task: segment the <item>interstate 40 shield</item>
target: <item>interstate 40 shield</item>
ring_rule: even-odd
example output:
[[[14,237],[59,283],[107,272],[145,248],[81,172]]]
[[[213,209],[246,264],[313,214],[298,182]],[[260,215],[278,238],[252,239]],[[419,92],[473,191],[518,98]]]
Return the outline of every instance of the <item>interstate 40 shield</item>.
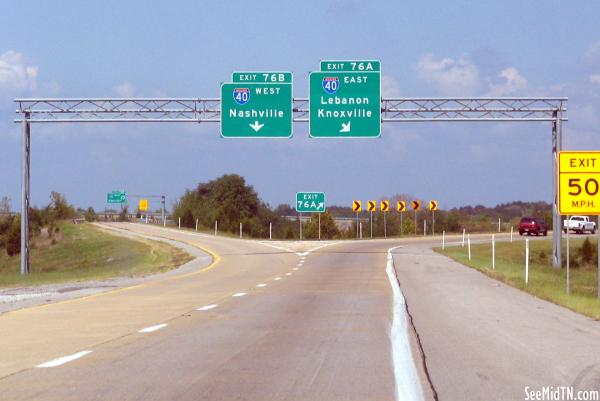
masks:
[[[221,84],[221,135],[228,138],[241,137],[268,138],[287,138],[292,136],[292,82],[269,83],[265,82],[236,82]]]

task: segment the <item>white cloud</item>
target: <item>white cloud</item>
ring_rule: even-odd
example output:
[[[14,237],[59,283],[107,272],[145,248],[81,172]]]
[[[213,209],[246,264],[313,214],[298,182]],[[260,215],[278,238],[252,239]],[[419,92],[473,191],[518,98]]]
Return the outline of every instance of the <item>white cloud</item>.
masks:
[[[590,82],[596,84],[600,85],[600,74],[590,75]]]
[[[11,49],[0,55],[0,91],[20,92],[33,91],[37,88],[37,83],[38,67],[33,65],[28,65],[23,54],[16,52]]]
[[[118,96],[125,98],[130,98],[135,97],[137,92],[135,87],[134,86],[131,82],[126,81],[114,87],[113,90]]]
[[[457,60],[448,57],[437,59],[433,54],[425,54],[414,67],[420,78],[432,85],[445,94],[452,94],[456,96],[465,95],[471,95],[477,92],[481,85],[481,80],[479,70],[475,65],[465,58]]]
[[[503,70],[499,75],[501,82],[494,84],[490,83],[490,89],[488,94],[491,96],[507,96],[524,89],[527,87],[527,79],[521,75],[517,69],[513,67],[510,67]]]
[[[394,78],[388,75],[382,75],[381,80],[381,87],[382,97],[389,98],[396,98],[401,96],[400,87],[398,81]]]

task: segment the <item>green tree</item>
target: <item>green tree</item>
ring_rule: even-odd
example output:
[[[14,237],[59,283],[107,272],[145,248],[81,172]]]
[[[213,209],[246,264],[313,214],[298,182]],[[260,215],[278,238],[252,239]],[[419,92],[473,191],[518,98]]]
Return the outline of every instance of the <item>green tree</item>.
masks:
[[[85,212],[84,215],[85,220],[89,222],[93,222],[97,220],[97,215],[93,207],[90,206]]]
[[[58,192],[52,191],[50,197],[50,206],[52,210],[53,217],[57,220],[68,219],[76,216],[76,212],[74,207],[68,204],[66,197],[62,194]]]
[[[321,230],[321,239],[332,239],[338,237],[340,234],[339,230],[334,220],[328,211],[323,212],[325,213],[321,213],[321,222],[320,226]],[[313,213],[309,222],[304,225],[303,233],[306,239],[319,239],[319,213]]]
[[[128,206],[124,206],[119,214],[118,221],[121,222],[127,222],[128,220]]]
[[[590,264],[595,260],[596,256],[595,248],[592,244],[588,237],[586,238],[582,244],[580,249],[579,252],[581,260],[583,264]]]
[[[9,229],[5,235],[5,243],[6,251],[9,256],[12,256],[20,253],[21,249],[21,219],[19,214],[17,217],[12,220],[12,223]]]

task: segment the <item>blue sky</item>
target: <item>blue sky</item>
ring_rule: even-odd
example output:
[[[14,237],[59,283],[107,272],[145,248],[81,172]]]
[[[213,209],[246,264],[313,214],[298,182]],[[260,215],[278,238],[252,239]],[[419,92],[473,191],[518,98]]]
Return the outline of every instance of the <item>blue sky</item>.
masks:
[[[370,1],[307,1],[303,2],[259,1],[204,2],[200,1],[65,1],[7,1],[0,3],[0,196],[9,195],[18,210],[20,196],[21,130],[14,122],[14,97],[84,97],[133,96],[218,97],[220,82],[228,81],[233,70],[288,70],[294,73],[294,96],[307,96],[308,73],[318,69],[320,59],[381,59],[384,96],[569,96],[569,121],[565,127],[565,149],[600,149],[600,1]],[[309,140],[307,124],[298,123],[292,140],[221,140],[218,124],[72,125],[34,125],[32,132],[32,203],[44,206],[51,190],[61,191],[77,206],[103,208],[107,192],[121,187],[133,194],[166,194],[171,202],[186,189],[225,173],[242,173],[269,204],[293,203],[296,190],[325,190],[329,204],[349,205],[353,199],[368,199],[403,192],[425,199],[438,199],[442,208],[471,204],[491,205],[514,200],[551,200],[550,123],[506,124],[384,124],[381,138],[369,140]]]

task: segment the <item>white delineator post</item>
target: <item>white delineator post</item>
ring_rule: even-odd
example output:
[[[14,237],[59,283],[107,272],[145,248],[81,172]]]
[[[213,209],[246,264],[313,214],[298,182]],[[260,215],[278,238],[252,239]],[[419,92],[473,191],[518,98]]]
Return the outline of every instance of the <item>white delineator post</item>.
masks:
[[[179,216],[178,221],[178,228],[180,231],[181,227],[181,219]]]
[[[360,222],[359,225],[359,229],[360,239],[364,238],[363,237],[362,230],[363,232],[362,227],[362,222]]]
[[[198,230],[198,223],[199,221],[197,217],[196,222],[195,229],[196,233]]]
[[[462,241],[462,247],[466,246],[465,245],[465,241],[466,229],[463,228]]]
[[[468,256],[468,259],[470,262],[471,258],[471,247],[470,234],[468,234],[467,237]]]
[[[495,235],[492,235],[492,267],[495,271]]]
[[[269,226],[269,240],[272,240],[272,224],[270,221]]]
[[[443,231],[442,234],[442,250],[446,249],[445,248],[445,231]]]
[[[526,285],[528,283],[529,269],[529,239],[526,239],[525,242],[526,247],[525,252],[525,281]]]
[[[426,226],[426,220],[424,220],[423,223],[424,228],[423,229],[423,235],[426,236],[427,229]]]
[[[501,220],[499,217],[498,222],[498,231],[500,234],[501,230]]]
[[[510,241],[512,244],[513,240],[513,226],[511,226]]]
[[[216,236],[218,231],[218,220],[215,221],[214,231],[214,235]]]
[[[240,240],[243,236],[242,222],[240,222]]]

